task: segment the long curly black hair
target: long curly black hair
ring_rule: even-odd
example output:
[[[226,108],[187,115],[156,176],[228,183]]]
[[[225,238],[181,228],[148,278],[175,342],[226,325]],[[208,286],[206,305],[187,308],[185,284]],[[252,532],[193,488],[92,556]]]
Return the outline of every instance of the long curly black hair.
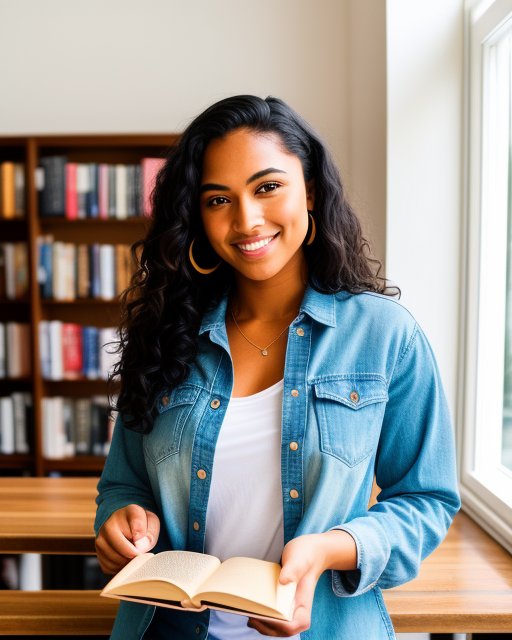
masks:
[[[189,245],[195,236],[205,236],[199,211],[198,191],[201,183],[203,155],[210,141],[242,127],[256,133],[272,132],[279,135],[285,149],[301,160],[305,183],[314,177],[315,199],[313,215],[317,227],[314,243],[302,246],[308,266],[308,283],[317,291],[329,293],[345,290],[355,294],[367,291],[400,296],[400,288],[386,286],[386,279],[380,276],[381,262],[371,255],[369,244],[362,234],[360,222],[345,198],[338,170],[326,145],[318,134],[303,118],[281,99],[269,96],[265,99],[252,95],[238,95],[218,101],[194,119],[181,135],[177,144],[168,151],[165,163],[158,174],[152,197],[152,215],[147,236],[132,245],[131,252],[137,266],[129,286],[121,296],[121,314],[116,352],[121,354],[109,377],[109,395],[113,380],[120,381],[120,389],[111,408],[122,412],[124,426],[137,432],[150,433],[157,413],[157,397],[163,388],[172,388],[184,381],[197,354],[198,333],[202,317],[207,308],[217,304],[235,285],[233,268],[225,261],[210,275],[201,275],[193,268],[188,257]],[[211,265],[217,264],[219,258],[210,245]],[[203,267],[208,253],[203,248],[200,252]]]

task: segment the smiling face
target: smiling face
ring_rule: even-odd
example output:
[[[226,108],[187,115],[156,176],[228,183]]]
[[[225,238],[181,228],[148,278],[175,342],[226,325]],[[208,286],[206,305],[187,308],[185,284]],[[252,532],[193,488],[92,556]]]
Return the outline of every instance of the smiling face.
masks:
[[[267,280],[284,270],[299,269],[305,262],[302,244],[308,231],[308,210],[313,210],[314,200],[313,180],[306,189],[301,162],[298,157],[284,152],[278,134],[257,134],[244,128],[235,130],[221,139],[214,139],[209,143],[204,155],[201,187],[199,192],[201,217],[206,234],[214,251],[241,275],[253,280]]]

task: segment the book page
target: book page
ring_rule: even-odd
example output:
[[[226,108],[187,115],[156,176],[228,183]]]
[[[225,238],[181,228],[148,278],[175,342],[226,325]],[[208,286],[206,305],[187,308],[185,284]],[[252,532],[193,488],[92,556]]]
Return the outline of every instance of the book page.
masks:
[[[114,593],[120,595],[143,595],[151,597],[171,600],[182,599],[184,594],[191,597],[195,591],[221,564],[218,558],[205,554],[183,551],[168,551],[155,554],[143,554],[153,556],[141,563],[141,556],[134,558],[120,573],[127,571],[124,576],[119,575],[104,588],[105,593]],[[180,591],[169,589],[168,584],[176,585]],[[132,563],[138,565],[135,571],[129,570]]]
[[[296,587],[296,582],[285,585],[279,585],[280,564],[251,558],[236,557],[229,559],[222,563],[215,573],[205,581],[193,599],[193,603],[198,605],[199,601],[215,603],[240,609],[249,606],[254,612],[269,615],[272,610],[288,618]],[[255,603],[260,606],[252,607],[250,603]]]
[[[219,559],[210,555],[193,552],[175,551],[160,552],[146,562],[130,575],[128,582],[162,580],[176,585],[190,596],[194,595],[197,588],[214,573],[221,564]]]

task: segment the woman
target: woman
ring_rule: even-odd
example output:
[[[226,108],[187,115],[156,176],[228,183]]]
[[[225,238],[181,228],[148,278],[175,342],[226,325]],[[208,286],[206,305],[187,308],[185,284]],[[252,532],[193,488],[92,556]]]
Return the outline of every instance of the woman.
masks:
[[[112,638],[255,639],[262,636],[304,638],[387,639],[396,637],[381,592],[415,578],[422,560],[439,545],[460,505],[456,475],[454,435],[437,365],[426,336],[410,313],[392,297],[366,251],[359,221],[345,200],[339,174],[323,141],[299,115],[278,98],[245,95],[228,98],[211,106],[188,126],[160,172],[154,194],[152,227],[143,241],[139,269],[125,297],[118,372],[122,378],[117,421],[109,456],[97,489],[96,550],[104,573],[114,574],[140,552],[185,549],[226,558],[243,555],[281,563],[280,583],[297,582],[296,603],[293,622],[270,622],[209,609],[197,614],[121,600]],[[377,504],[367,511],[375,472],[380,492]]]

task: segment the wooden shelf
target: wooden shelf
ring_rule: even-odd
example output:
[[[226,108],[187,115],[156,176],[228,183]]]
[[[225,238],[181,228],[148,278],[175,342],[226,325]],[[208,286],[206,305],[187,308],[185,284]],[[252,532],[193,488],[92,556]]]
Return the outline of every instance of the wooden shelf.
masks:
[[[77,219],[73,220],[59,217],[42,217],[38,218],[41,224],[54,225],[94,225],[103,224],[107,225],[111,224],[118,225],[130,224],[143,225],[150,221],[150,218],[143,216],[136,216],[123,219],[110,218],[106,219],[98,218]]]
[[[93,456],[77,455],[77,456],[59,459],[52,459],[44,458],[43,460],[45,471],[56,470],[67,470],[65,471],[73,470],[102,472],[107,457],[101,456]]]
[[[59,300],[47,298],[41,298],[41,305],[59,305],[92,304],[119,304],[120,301],[119,298],[109,299],[89,299],[79,298],[72,300]]]
[[[34,455],[28,454],[0,454],[0,469],[25,469],[30,465],[34,464],[35,459]]]
[[[144,236],[152,220],[145,216],[132,216],[125,219],[109,218],[93,218],[70,220],[64,217],[39,217],[35,175],[41,157],[64,154],[70,162],[84,162],[136,164],[144,157],[165,157],[168,150],[179,141],[179,134],[158,133],[144,134],[102,134],[82,135],[0,136],[0,159],[24,162],[26,170],[26,218],[0,219],[1,228],[6,241],[24,240],[28,243],[30,288],[28,297],[17,300],[0,300],[0,307],[7,321],[30,322],[31,330],[33,376],[29,379],[0,379],[0,388],[4,391],[30,388],[33,395],[34,417],[33,440],[30,444],[33,456],[0,456],[0,469],[25,469],[42,478],[49,470],[59,470],[78,475],[93,471],[101,472],[105,462],[104,457],[82,456],[60,460],[44,460],[43,455],[43,444],[41,402],[43,397],[57,395],[76,397],[103,394],[107,397],[108,381],[103,379],[47,380],[42,378],[39,356],[39,324],[41,320],[60,320],[64,322],[77,322],[86,326],[110,327],[116,325],[119,312],[119,297],[109,300],[91,298],[71,300],[41,299],[37,273],[37,237],[43,234],[52,234],[56,241],[91,244],[95,242],[132,245]]]
[[[30,304],[30,301],[31,302],[29,298],[18,298],[14,299],[4,298],[0,298],[0,304],[5,305],[9,305]]]

